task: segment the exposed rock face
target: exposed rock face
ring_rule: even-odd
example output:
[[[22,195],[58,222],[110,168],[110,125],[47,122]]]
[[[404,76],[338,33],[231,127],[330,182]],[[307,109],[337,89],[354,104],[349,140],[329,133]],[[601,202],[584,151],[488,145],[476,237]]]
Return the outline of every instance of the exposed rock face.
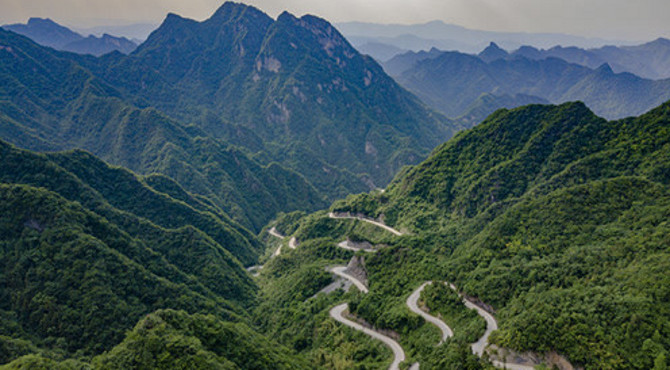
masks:
[[[95,69],[113,86],[180,120],[194,124],[210,135],[263,154],[257,157],[265,161],[275,161],[300,173],[329,198],[336,199],[373,189],[362,179],[367,176],[376,184],[387,184],[402,166],[415,163],[452,135],[461,126],[428,109],[387,75],[379,64],[369,57],[361,54],[327,21],[310,15],[300,17],[284,12],[275,20],[255,7],[227,1],[210,19],[199,22],[172,14],[130,56],[98,61]],[[333,172],[327,176],[322,175],[324,165]]]
[[[354,256],[348,264],[346,272],[359,280],[367,286],[369,286],[367,277],[367,273],[365,269],[365,262],[363,256]]]

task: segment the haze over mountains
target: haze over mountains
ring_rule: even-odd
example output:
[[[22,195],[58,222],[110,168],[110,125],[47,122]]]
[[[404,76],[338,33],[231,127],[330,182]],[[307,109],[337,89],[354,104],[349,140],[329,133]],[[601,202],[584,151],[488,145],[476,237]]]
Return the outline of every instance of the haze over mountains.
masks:
[[[645,79],[627,72],[617,73],[606,63],[594,69],[551,56],[543,58],[540,51],[533,58],[528,58],[530,47],[522,48],[511,54],[492,43],[478,55],[471,55],[455,52],[442,52],[433,48],[430,52],[411,52],[395,57],[385,64],[385,68],[404,86],[416,94],[432,107],[451,117],[470,116],[471,106],[484,94],[513,97],[521,95],[535,98],[519,100],[519,104],[548,102],[557,103],[578,100],[585,102],[596,113],[609,119],[638,115],[670,99],[670,79],[658,80]],[[669,51],[662,39],[648,45],[624,49],[615,55],[627,54],[629,59],[650,60],[646,66],[641,62],[637,63],[636,69],[651,70],[655,59],[648,54],[663,55]],[[512,106],[492,104],[490,108],[483,110],[483,114],[472,120],[482,119],[498,108]],[[651,47],[657,52],[649,52]],[[611,47],[606,50],[616,49]]]
[[[253,6],[228,2],[201,22],[170,14],[133,52],[75,53],[45,45],[10,30],[0,29],[0,369],[97,369],[209,368],[236,369],[384,369],[399,361],[400,368],[485,370],[495,368],[667,369],[670,360],[670,79],[647,79],[609,66],[665,74],[667,39],[632,47],[589,49],[523,47],[511,53],[492,43],[477,55],[433,49],[397,55],[383,66],[358,50],[326,20],[312,15],[297,17],[285,11],[274,19]],[[67,29],[42,21],[51,31],[31,36],[62,46],[87,40]],[[457,29],[466,45],[475,31]],[[368,44],[390,55],[394,46]],[[636,116],[609,121],[593,112],[611,117]]]
[[[116,37],[105,33],[99,37],[91,35],[85,37],[75,32],[48,19],[34,18],[30,18],[26,24],[12,24],[2,26],[4,29],[18,33],[28,37],[34,41],[42,45],[52,47],[59,50],[83,54],[88,54],[99,56],[114,51],[118,51],[122,53],[127,54],[131,52],[137,47],[136,43],[124,37]]]
[[[382,46],[386,48],[396,48],[407,51],[413,51],[428,50],[434,47],[443,50],[455,50],[467,53],[477,53],[492,41],[507,49],[515,49],[525,45],[531,45],[537,48],[548,48],[558,45],[567,45],[585,48],[598,47],[605,45],[623,45],[632,43],[619,40],[607,40],[595,38],[589,38],[564,34],[540,33],[517,33],[474,30],[440,21],[434,21],[423,24],[402,25],[394,24],[379,24],[359,22],[352,22],[338,23],[336,26],[355,46],[367,51],[382,50]],[[387,54],[381,54],[373,53],[372,56],[383,62],[388,61]]]

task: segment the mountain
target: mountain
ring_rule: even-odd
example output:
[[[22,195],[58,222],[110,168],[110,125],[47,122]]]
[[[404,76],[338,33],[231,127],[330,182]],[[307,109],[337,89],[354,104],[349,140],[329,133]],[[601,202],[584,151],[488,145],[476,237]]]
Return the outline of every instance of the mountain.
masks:
[[[162,309],[145,316],[130,330],[126,333],[126,338],[111,350],[95,357],[88,364],[85,359],[75,360],[71,359],[59,360],[52,354],[35,353],[22,356],[2,367],[10,369],[38,368],[49,369],[82,369],[177,368],[186,366],[200,368],[233,369],[305,369],[309,368],[303,359],[293,355],[284,347],[272,340],[254,331],[247,324],[224,321],[210,314],[190,314],[182,310]]]
[[[3,237],[0,243],[2,315],[2,361],[7,362],[13,356],[6,352],[22,341],[42,350],[90,355],[109,349],[121,341],[125,332],[144,315],[160,308],[182,309],[192,313],[207,312],[225,320],[235,320],[246,315],[244,309],[252,304],[257,288],[240,263],[255,261],[262,248],[253,234],[232,221],[217,208],[184,191],[169,178],[142,178],[124,169],[110,166],[89,154],[81,151],[41,154],[24,151],[0,141],[0,230]]]
[[[227,2],[209,19],[198,22],[170,14],[139,48],[127,57],[97,59],[82,62],[98,76],[140,106],[150,105],[183,122],[192,122],[208,134],[252,151],[256,159],[266,164],[276,161],[299,172],[330,199],[385,184],[402,165],[419,161],[436,145],[451,136],[458,126],[425,106],[391,79],[373,59],[358,53],[336,29],[323,19],[308,15],[298,18],[285,12],[275,20],[252,6]]]
[[[670,259],[668,214],[670,199],[670,101],[641,116],[612,122],[595,116],[583,103],[568,103],[558,106],[535,105],[497,112],[471,130],[463,132],[436,149],[427,160],[398,175],[385,191],[353,196],[332,206],[331,211],[360,213],[377,218],[409,235],[381,256],[365,259],[376,297],[357,301],[356,315],[387,330],[405,333],[413,327],[400,317],[384,322],[377,307],[384,306],[388,312],[398,312],[410,288],[399,294],[393,293],[414,276],[416,287],[423,280],[448,280],[489,307],[500,320],[500,329],[491,336],[494,344],[519,351],[555,352],[566,356],[574,366],[645,369],[667,364],[665,354],[670,345],[670,334],[660,329],[670,318],[667,302],[670,293],[667,270]],[[394,271],[417,260],[430,266],[414,271]],[[384,299],[379,295],[382,290],[394,296]]]
[[[120,52],[127,55],[137,48],[138,45],[124,37],[117,37],[107,34],[103,34],[100,38],[92,35],[77,41],[72,42],[64,46],[61,50],[68,51],[80,54],[89,54],[99,56],[115,51]]]
[[[420,61],[427,59],[431,59],[439,56],[444,52],[436,48],[432,48],[428,51],[420,51],[416,52],[410,51],[395,56],[383,64],[384,70],[390,75],[394,77],[401,75],[405,71],[411,68]]]
[[[0,52],[0,97],[0,136],[11,143],[28,149],[41,151],[79,148],[87,150],[113,164],[120,165],[142,174],[161,173],[174,179],[192,193],[206,197],[234,219],[250,229],[259,231],[277,212],[299,209],[315,209],[324,205],[323,199],[303,177],[276,164],[261,165],[244,152],[209,136],[195,127],[181,124],[153,108],[139,108],[125,101],[120,92],[71,59],[75,55],[61,53],[38,45],[26,38],[0,29],[0,43],[5,46]],[[109,58],[120,58],[122,54],[111,54]],[[90,56],[77,58],[97,60]]]
[[[644,78],[657,80],[670,78],[670,40],[660,38],[651,42],[640,45],[630,46],[607,46],[591,49],[583,49],[575,47],[567,47],[555,46],[546,50],[539,50],[528,46],[520,48],[512,53],[513,56],[520,55],[530,59],[540,60],[553,57],[562,59],[572,63],[583,65],[593,69],[607,62],[616,73],[628,72]]]
[[[404,165],[415,163],[426,156],[433,147],[449,137],[461,126],[436,113],[386,75],[380,66],[369,57],[360,54],[326,21],[309,15],[299,19],[285,12],[275,21],[254,7],[227,2],[209,19],[199,23],[173,14],[135,51],[127,56],[115,52],[99,57],[61,53],[38,46],[11,32],[1,31],[0,74],[3,83],[0,125],[3,139],[31,150],[85,149],[107,161],[146,175],[155,172],[170,176],[192,193],[208,197],[237,221],[256,232],[278,213],[325,207],[325,201],[384,185]]]
[[[471,127],[482,121],[497,110],[503,108],[510,109],[532,104],[549,104],[548,100],[535,96],[519,94],[513,95],[497,95],[489,93],[485,93],[481,95],[465,109],[465,113],[457,118],[467,126]]]
[[[25,36],[42,45],[55,48],[56,50],[68,51],[81,54],[103,55],[114,51],[118,51],[125,54],[132,52],[138,45],[124,37],[117,37],[105,34],[101,37],[97,37],[92,35],[85,37],[73,31],[66,27],[60,25],[50,19],[34,18],[30,18],[27,24],[14,24],[1,26],[6,30],[14,32]]]
[[[456,117],[465,113],[467,109],[481,94],[512,95],[521,94],[541,98],[553,103],[581,100],[598,114],[608,118],[618,118],[641,114],[670,98],[670,79],[655,81],[641,78],[629,73],[616,73],[606,64],[594,69],[567,62],[561,59],[553,58],[538,60],[530,60],[521,56],[506,58],[498,58],[488,63],[476,56],[453,52],[443,52],[440,56],[428,58],[415,62],[413,66],[395,78],[400,83],[421,98],[432,107],[451,117]],[[503,56],[503,52],[497,51],[499,57]]]
[[[120,344],[109,352],[95,358],[92,363],[96,368],[113,369],[144,368],[170,368],[181,367],[185,365],[200,368],[245,369],[305,369],[310,368],[303,360],[294,355],[286,348],[255,332],[243,323],[222,322],[211,315],[196,314],[190,315],[182,311],[160,310],[142,319]]]
[[[145,41],[151,32],[152,32],[158,27],[158,23],[135,23],[133,24],[114,25],[114,24],[84,28],[75,28],[74,30],[79,33],[85,35],[101,36],[105,34],[109,34],[127,38],[133,41],[138,45]]]
[[[488,63],[495,61],[499,59],[504,59],[508,57],[508,52],[501,48],[495,43],[491,42],[488,47],[486,47],[483,51],[478,54],[478,57],[485,62]]]
[[[492,41],[508,50],[518,48],[524,45],[530,45],[540,48],[546,48],[558,45],[574,45],[580,47],[599,47],[605,45],[617,45],[630,44],[630,42],[589,38],[563,34],[498,32],[475,30],[439,21],[433,21],[428,23],[407,25],[395,24],[380,24],[360,22],[349,22],[336,24],[337,28],[357,47],[368,42],[379,42],[413,51],[428,50],[434,47],[443,50],[453,50],[468,53],[475,53],[479,51]]]
[[[239,262],[258,255],[262,246],[254,235],[232,221],[211,203],[185,191],[169,178],[158,175],[140,177],[125,169],[111,166],[88,153],[80,151],[40,154],[19,149],[0,141],[0,267],[0,364],[4,368],[90,368],[89,361],[94,368],[173,367],[186,363],[219,368],[308,368],[304,360],[251,327],[249,311],[255,303],[258,287]]]
[[[84,38],[79,34],[66,27],[60,25],[50,19],[36,18],[30,18],[26,24],[17,24],[3,25],[2,28],[25,36],[42,45],[59,49],[73,42],[79,41]]]
[[[395,46],[377,42],[369,42],[356,46],[356,49],[362,54],[370,55],[371,56],[381,63],[391,59],[396,55],[405,53],[407,50],[399,48]]]

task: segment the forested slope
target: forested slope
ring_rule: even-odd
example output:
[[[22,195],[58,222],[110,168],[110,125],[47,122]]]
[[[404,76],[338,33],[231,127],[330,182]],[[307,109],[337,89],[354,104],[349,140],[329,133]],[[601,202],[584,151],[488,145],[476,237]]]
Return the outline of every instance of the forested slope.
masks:
[[[2,359],[6,362],[24,351],[33,352],[36,348],[68,354],[92,355],[116,345],[128,329],[144,315],[160,308],[172,308],[212,314],[223,320],[237,320],[245,317],[255,298],[257,288],[243,268],[241,261],[247,264],[255,262],[263,248],[250,232],[228,218],[219,208],[199,200],[165,177],[152,176],[146,181],[125,169],[112,167],[87,153],[79,151],[49,154],[35,154],[0,142],[1,221],[1,259],[3,347]],[[150,186],[148,182],[158,184],[183,198],[179,200]]]
[[[276,164],[262,166],[241,151],[208,136],[197,128],[180,124],[152,108],[140,109],[127,103],[117,91],[72,60],[70,56],[42,47],[23,37],[0,29],[0,43],[6,46],[0,50],[0,132],[4,140],[32,150],[46,150],[79,148],[88,150],[105,160],[141,173],[162,173],[174,179],[191,192],[208,197],[234,219],[252,229],[260,229],[276,212],[293,209],[314,209],[324,204],[321,195],[301,176]]]
[[[249,149],[264,163],[274,160],[300,172],[331,199],[369,189],[371,182],[382,187],[402,165],[419,162],[434,147],[450,137],[460,127],[424,106],[418,99],[399,86],[372,58],[359,54],[339,32],[325,20],[308,14],[298,18],[286,11],[274,19],[254,7],[226,1],[210,18],[200,22],[170,14],[139,48],[127,57],[118,55],[97,59],[84,59],[80,62],[140,106],[153,106],[181,121],[193,123],[209,134]]]
[[[353,196],[333,206],[332,210],[358,212],[383,219],[389,224],[413,233],[404,243],[437,254],[436,264],[441,266],[443,275],[471,294],[492,305],[501,321],[501,330],[492,337],[497,344],[519,350],[558,351],[575,363],[591,368],[651,368],[664,357],[670,347],[667,270],[670,259],[670,187],[670,102],[640,117],[609,122],[594,115],[582,103],[569,103],[559,106],[533,106],[497,112],[472,130],[462,133],[437,149],[425,162],[399,175],[385,192]]]

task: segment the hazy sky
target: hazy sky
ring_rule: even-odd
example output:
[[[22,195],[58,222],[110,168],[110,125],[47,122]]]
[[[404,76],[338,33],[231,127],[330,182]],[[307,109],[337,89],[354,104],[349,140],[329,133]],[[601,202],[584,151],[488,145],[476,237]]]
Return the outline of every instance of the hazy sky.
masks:
[[[285,9],[297,15],[309,13],[318,15],[332,22],[361,21],[380,23],[420,23],[438,19],[470,28],[500,31],[557,32],[613,39],[646,40],[661,36],[670,37],[670,0],[337,0],[245,0],[249,4],[254,5],[274,17]],[[49,17],[68,26],[85,27],[110,24],[148,22],[159,23],[169,11],[183,16],[200,20],[212,14],[224,2],[215,0],[0,0],[0,24],[19,22],[25,22],[29,16]]]

